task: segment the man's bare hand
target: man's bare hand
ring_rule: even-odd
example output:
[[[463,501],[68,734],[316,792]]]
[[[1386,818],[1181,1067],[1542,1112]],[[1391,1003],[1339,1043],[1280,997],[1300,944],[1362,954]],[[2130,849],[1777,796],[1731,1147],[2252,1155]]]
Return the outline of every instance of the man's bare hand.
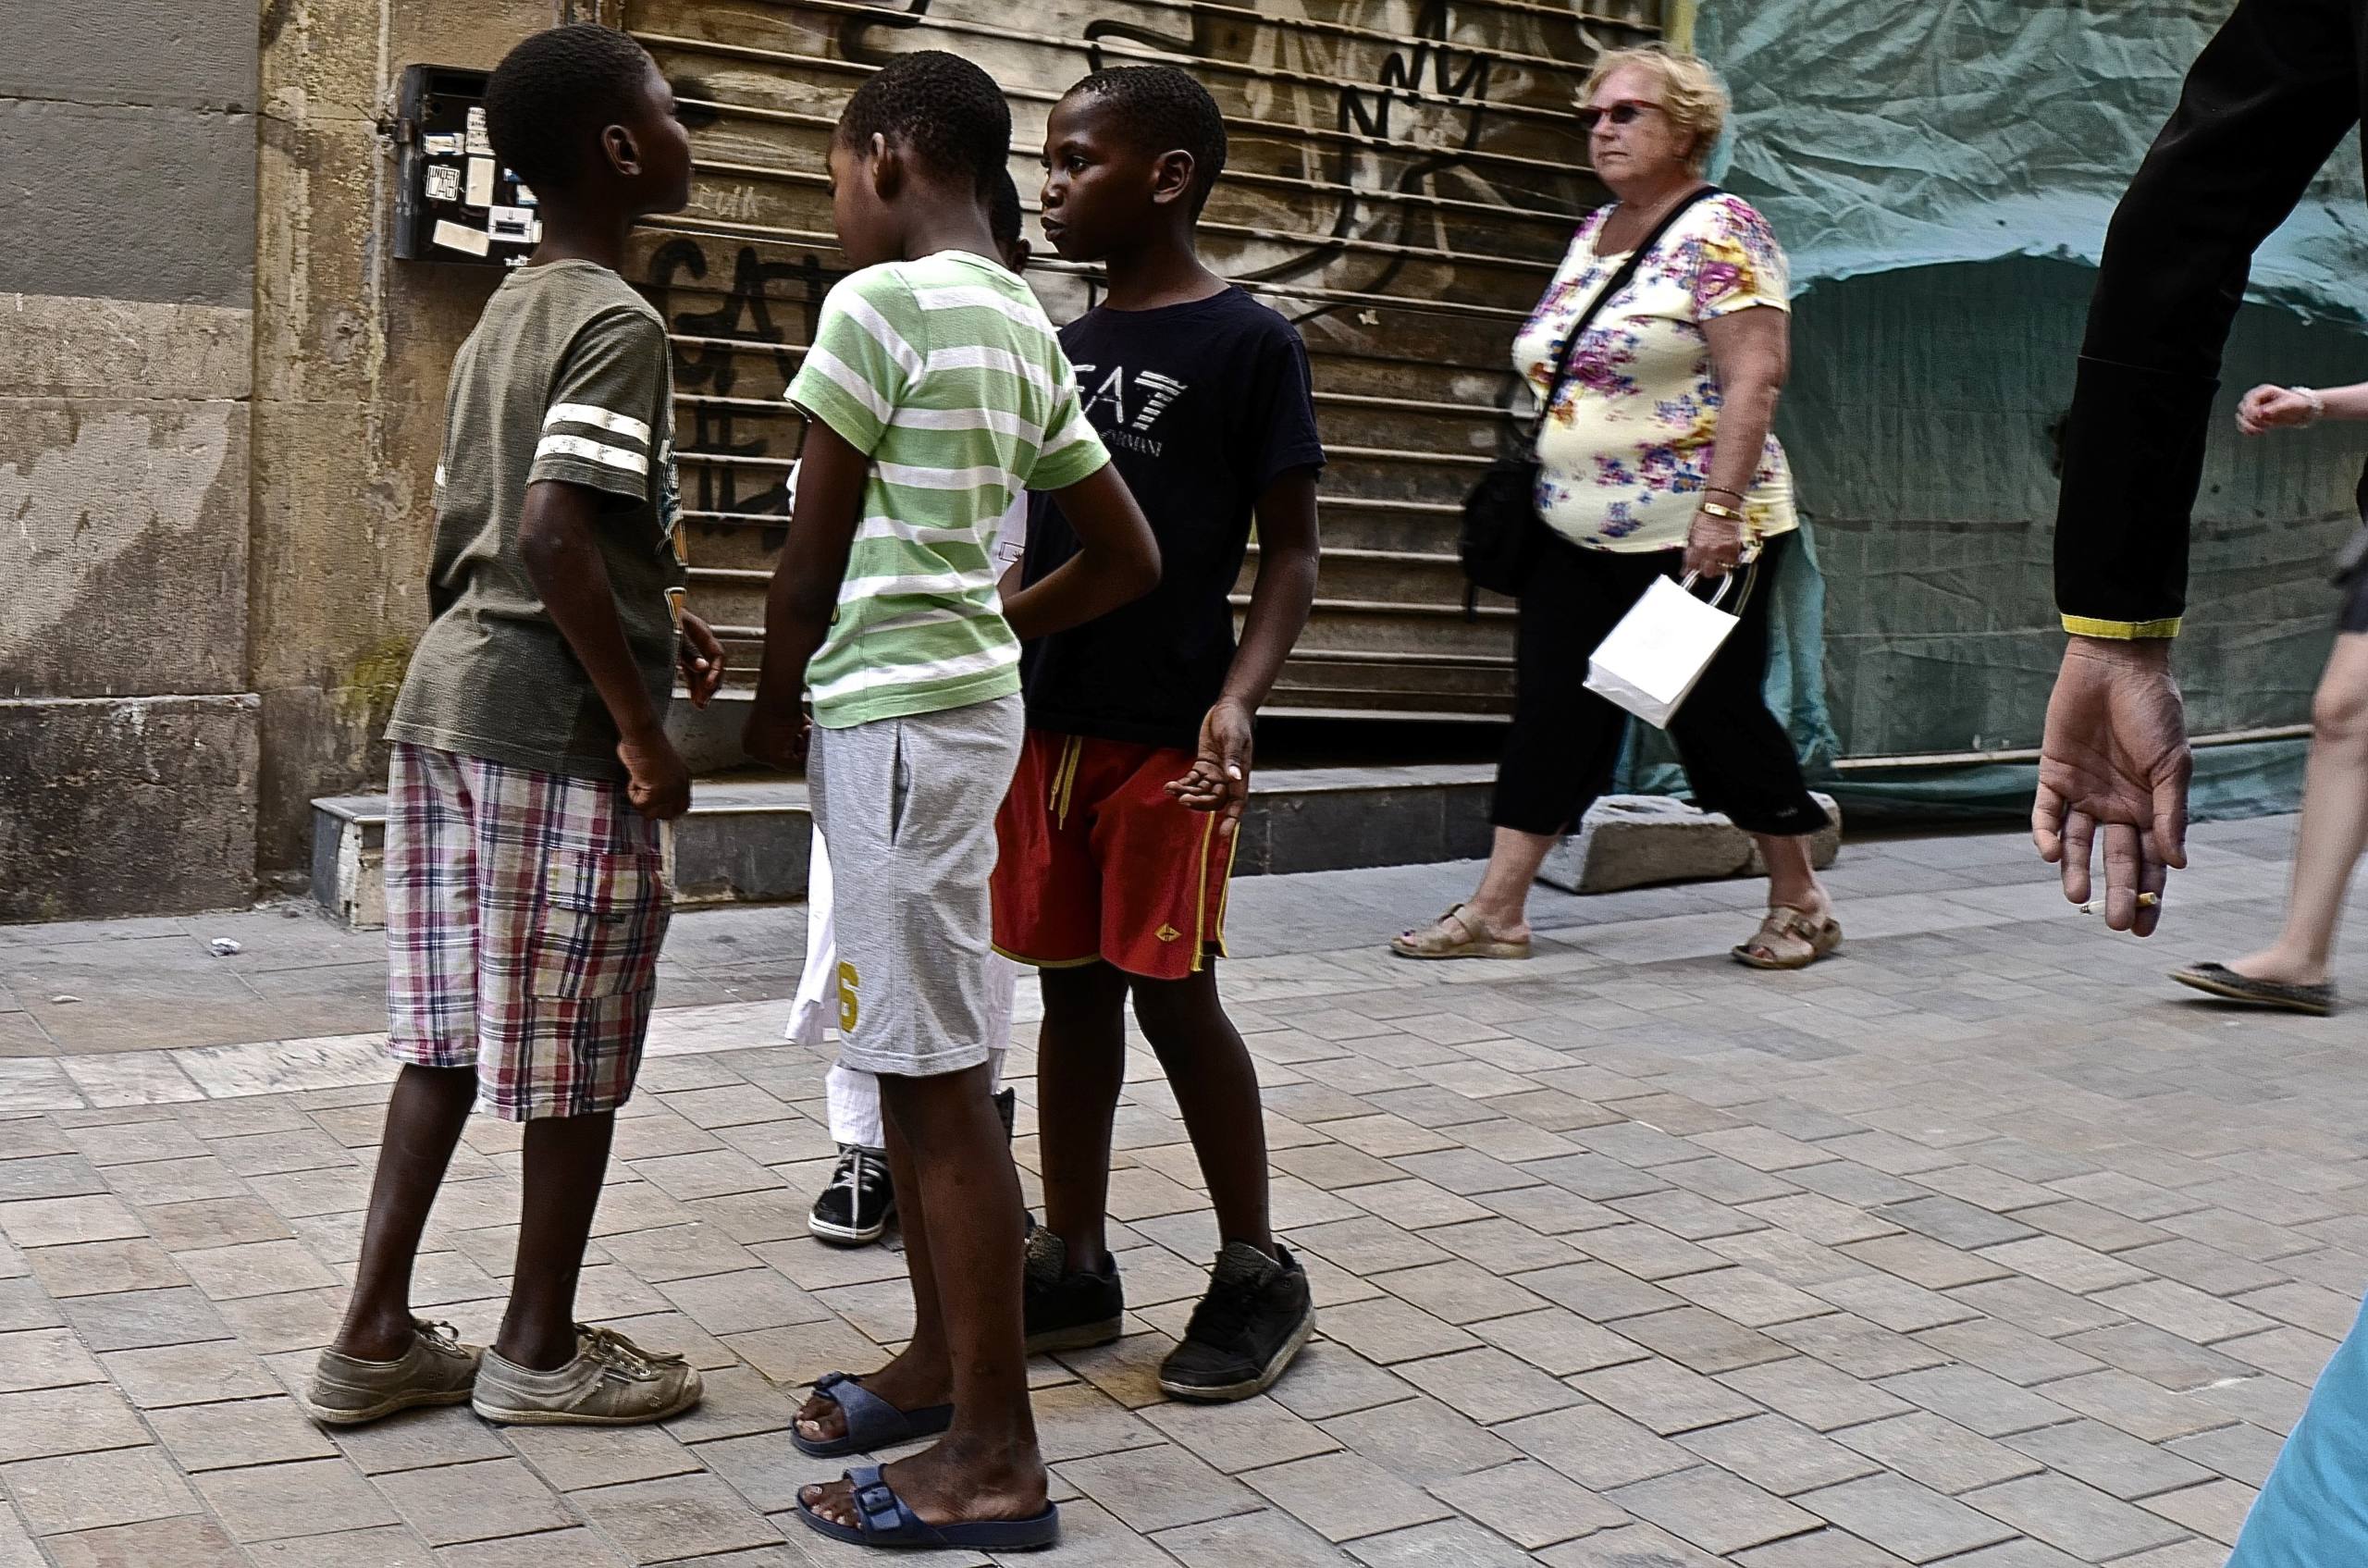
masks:
[[[704,710],[720,689],[727,673],[727,652],[709,624],[697,615],[685,611],[680,616],[680,638],[677,648],[677,665],[694,707]]]
[[[1217,832],[1228,837],[1237,832],[1246,806],[1254,740],[1253,716],[1246,705],[1231,699],[1220,699],[1204,717],[1194,763],[1185,775],[1164,785],[1166,795],[1194,810],[1220,812]]]
[[[2187,796],[2192,770],[2181,695],[2171,671],[2167,639],[2121,641],[2074,636],[2068,645],[2049,707],[2032,822],[2034,841],[2043,860],[2060,866],[2066,898],[2083,905],[2091,899],[2091,860],[2100,829],[2104,841],[2105,920],[2110,929],[2148,936],[2157,928],[2169,870],[2186,868]]]
[[[690,807],[692,782],[689,771],[667,735],[661,730],[620,740],[616,753],[629,772],[627,795],[630,805],[646,819],[669,821],[684,814]]]
[[[761,692],[744,727],[743,749],[750,759],[775,768],[793,769],[806,765],[810,737],[810,723],[803,710],[794,707],[784,710],[768,703]]]

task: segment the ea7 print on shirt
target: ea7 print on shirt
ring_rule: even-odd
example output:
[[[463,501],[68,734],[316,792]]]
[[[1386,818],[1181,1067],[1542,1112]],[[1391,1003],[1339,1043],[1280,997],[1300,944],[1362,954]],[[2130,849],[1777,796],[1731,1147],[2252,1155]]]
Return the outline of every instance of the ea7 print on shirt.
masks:
[[[1130,404],[1128,395],[1128,372],[1123,364],[1112,367],[1104,377],[1095,364],[1079,363],[1075,364],[1080,387],[1093,388],[1086,400],[1086,414],[1101,430],[1105,445],[1155,458],[1164,455],[1165,442],[1149,435],[1170,406],[1190,390],[1190,383],[1152,369],[1134,373],[1134,401]]]

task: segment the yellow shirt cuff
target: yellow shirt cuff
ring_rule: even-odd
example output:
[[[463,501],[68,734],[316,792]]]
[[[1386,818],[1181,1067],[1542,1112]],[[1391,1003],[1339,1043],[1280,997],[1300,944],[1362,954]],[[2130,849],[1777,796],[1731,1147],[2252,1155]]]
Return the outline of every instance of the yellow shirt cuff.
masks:
[[[2065,614],[2061,618],[2064,630],[2070,635],[2116,640],[2169,639],[2180,635],[2183,617],[2175,617],[2141,622],[2115,621]]]

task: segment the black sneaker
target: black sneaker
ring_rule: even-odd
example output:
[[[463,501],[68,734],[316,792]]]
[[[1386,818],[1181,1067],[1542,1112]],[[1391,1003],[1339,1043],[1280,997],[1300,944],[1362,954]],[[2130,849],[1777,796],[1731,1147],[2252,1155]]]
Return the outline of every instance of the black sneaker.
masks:
[[[1067,1270],[1066,1243],[1050,1230],[1037,1227],[1028,1237],[1024,1283],[1024,1318],[1027,1352],[1034,1354],[1055,1351],[1088,1349],[1110,1343],[1120,1338],[1124,1307],[1123,1290],[1114,1259],[1105,1273],[1100,1275]]]
[[[879,1241],[894,1214],[895,1204],[887,1160],[882,1151],[844,1144],[830,1183],[813,1204],[808,1224],[809,1233],[827,1243],[843,1246],[858,1246]]]
[[[1184,1340],[1162,1364],[1159,1379],[1161,1389],[1178,1399],[1206,1401],[1237,1401],[1262,1392],[1277,1380],[1309,1338],[1315,1322],[1305,1270],[1287,1250],[1277,1245],[1274,1258],[1245,1243],[1233,1241],[1217,1255],[1209,1290],[1191,1315]]]

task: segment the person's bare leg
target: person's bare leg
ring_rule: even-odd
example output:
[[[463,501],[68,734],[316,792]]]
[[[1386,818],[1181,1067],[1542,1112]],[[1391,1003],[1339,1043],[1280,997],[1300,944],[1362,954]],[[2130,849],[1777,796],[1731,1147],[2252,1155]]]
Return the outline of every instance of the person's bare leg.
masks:
[[[2359,857],[2368,845],[2368,634],[2339,635],[2317,690],[2288,910],[2280,935],[2271,948],[2237,960],[2229,967],[2249,978],[2289,984],[2322,984],[2327,980],[2346,892]]]
[[[347,1313],[331,1349],[363,1361],[394,1361],[408,1352],[415,1332],[408,1290],[424,1228],[477,1093],[475,1069],[404,1064],[390,1095],[353,1289]]]
[[[1098,1274],[1107,1267],[1105,1218],[1115,1113],[1125,1078],[1127,975],[1100,962],[1074,969],[1042,971],[1042,985],[1045,1014],[1040,1031],[1037,1080],[1040,1163],[1044,1193],[1044,1226],[1066,1245],[1067,1268]]]
[[[524,1199],[511,1297],[494,1349],[503,1359],[531,1370],[550,1371],[566,1365],[578,1354],[574,1303],[585,1252],[600,1196],[613,1135],[614,1113],[535,1118],[525,1124],[524,1149]]]
[[[1498,825],[1494,830],[1490,858],[1479,886],[1467,903],[1467,911],[1480,920],[1491,937],[1502,941],[1520,941],[1531,935],[1526,917],[1526,904],[1545,858],[1558,843],[1560,835],[1535,833]]]
[[[1209,1191],[1221,1243],[1242,1241],[1271,1256],[1275,1248],[1269,1226],[1269,1185],[1261,1094],[1255,1065],[1241,1037],[1221,1006],[1214,967],[1181,981],[1135,981],[1133,987],[1137,1015],[1176,1097]]]
[[[1769,907],[1795,907],[1816,920],[1832,914],[1833,903],[1814,870],[1812,856],[1812,838],[1805,835],[1771,835],[1756,833],[1752,835],[1770,874]]]
[[[929,1152],[925,1160],[905,1162],[897,1175],[913,1174],[912,1186],[898,1188],[909,1255],[918,1241],[936,1285],[952,1375],[953,1424],[932,1447],[886,1467],[883,1480],[928,1525],[1035,1517],[1047,1506],[1048,1477],[1037,1445],[1023,1350],[1020,1230],[1011,1218],[1022,1206],[1019,1187],[981,1067],[934,1078],[882,1078],[882,1093],[893,1159],[898,1143]],[[823,1517],[849,1526],[857,1521],[850,1484],[843,1480],[801,1488],[801,1500]]]
[[[953,1373],[946,1345],[941,1294],[936,1276],[924,1192],[908,1142],[899,1135],[894,1119],[885,1114],[886,1080],[882,1079],[882,1134],[915,1305],[915,1329],[905,1349],[880,1369],[860,1377],[864,1388],[898,1410],[912,1411],[947,1402],[953,1398]],[[796,1417],[799,1431],[812,1441],[833,1441],[846,1434],[845,1414],[836,1400],[818,1392],[808,1397]]]

